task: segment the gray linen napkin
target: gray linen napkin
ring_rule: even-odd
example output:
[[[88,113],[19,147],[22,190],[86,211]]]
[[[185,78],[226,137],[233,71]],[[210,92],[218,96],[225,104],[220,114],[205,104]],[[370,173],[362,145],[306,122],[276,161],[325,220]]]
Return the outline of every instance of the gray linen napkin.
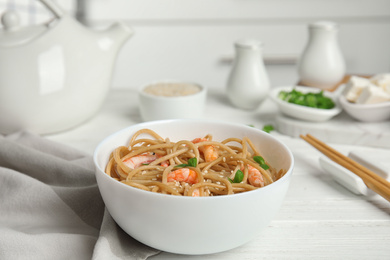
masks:
[[[92,157],[79,151],[28,132],[20,132],[5,136],[0,135],[0,259],[144,259],[159,252],[138,242],[126,234],[113,220],[106,210],[98,189],[95,178]]]

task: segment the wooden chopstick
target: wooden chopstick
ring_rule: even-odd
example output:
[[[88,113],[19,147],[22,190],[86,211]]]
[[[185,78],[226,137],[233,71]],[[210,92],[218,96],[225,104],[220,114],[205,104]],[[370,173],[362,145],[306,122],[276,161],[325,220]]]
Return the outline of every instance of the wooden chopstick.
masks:
[[[335,162],[346,168],[360,177],[369,188],[390,202],[390,182],[389,182],[375,173],[348,157],[342,154],[311,135],[307,134],[306,136],[300,134],[300,137],[310,144],[329,158]]]

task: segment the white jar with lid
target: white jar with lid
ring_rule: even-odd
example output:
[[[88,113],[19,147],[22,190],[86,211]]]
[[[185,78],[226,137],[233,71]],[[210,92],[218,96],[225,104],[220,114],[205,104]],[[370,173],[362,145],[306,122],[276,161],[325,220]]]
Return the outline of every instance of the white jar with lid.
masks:
[[[270,85],[269,78],[264,65],[262,53],[262,43],[259,41],[250,39],[246,39],[235,42],[235,48],[236,54],[233,66],[228,79],[226,89],[228,98],[233,105],[239,108],[246,109],[256,109],[267,96],[269,91]]]
[[[308,25],[309,33],[309,38],[306,46],[300,58],[298,65],[298,73],[300,78],[300,82],[304,85],[321,88],[325,90],[332,88],[344,78],[346,69],[345,61],[338,43],[338,26],[336,23],[329,21],[319,21]]]

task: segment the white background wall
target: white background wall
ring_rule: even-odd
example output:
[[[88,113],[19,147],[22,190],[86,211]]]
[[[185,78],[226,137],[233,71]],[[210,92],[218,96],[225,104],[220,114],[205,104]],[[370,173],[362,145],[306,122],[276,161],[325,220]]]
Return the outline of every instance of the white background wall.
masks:
[[[114,88],[135,88],[148,82],[160,79],[175,79],[198,82],[213,88],[224,88],[234,55],[234,42],[241,38],[255,38],[264,42],[264,57],[273,87],[298,82],[295,62],[299,57],[307,41],[307,24],[317,20],[331,20],[340,24],[339,42],[347,63],[347,73],[372,74],[390,71],[390,0],[79,0],[84,1],[85,21],[88,25],[95,27],[104,27],[116,20],[126,21],[134,30],[135,34],[125,45],[119,55],[112,83]],[[1,8],[13,6],[27,12],[32,4],[38,2],[33,0],[0,0]],[[56,0],[70,12],[74,12],[75,0]],[[34,12],[40,15],[44,14],[44,9],[38,6]],[[23,9],[23,5],[29,7]]]
[[[390,72],[390,0],[384,0],[88,0],[86,17],[88,22],[93,25],[101,25],[117,19],[123,20],[133,27],[135,35],[125,46],[120,54],[113,82],[114,87],[120,88],[135,87],[157,79],[170,78],[200,82],[210,87],[224,87],[234,54],[233,42],[246,37],[259,39],[264,42],[264,57],[267,63],[280,63],[266,66],[273,86],[296,83],[298,79],[294,62],[300,55],[307,41],[307,24],[314,21],[325,19],[337,22],[340,26],[339,41],[347,63],[348,73],[373,74],[383,72]]]

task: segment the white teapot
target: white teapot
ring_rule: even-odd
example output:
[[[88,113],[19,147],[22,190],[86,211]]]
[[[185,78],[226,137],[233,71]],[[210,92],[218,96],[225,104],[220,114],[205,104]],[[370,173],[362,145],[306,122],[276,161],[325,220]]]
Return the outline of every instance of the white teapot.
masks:
[[[6,134],[23,129],[32,131],[41,134],[47,134],[66,130],[82,123],[97,113],[106,97],[110,88],[111,78],[117,55],[121,47],[132,34],[131,29],[123,23],[117,23],[104,31],[94,31],[87,28],[68,15],[50,0],[39,0],[55,14],[54,20],[46,24],[30,27],[21,27],[16,13],[9,11],[5,12],[2,17],[3,28],[0,32],[0,133]]]

